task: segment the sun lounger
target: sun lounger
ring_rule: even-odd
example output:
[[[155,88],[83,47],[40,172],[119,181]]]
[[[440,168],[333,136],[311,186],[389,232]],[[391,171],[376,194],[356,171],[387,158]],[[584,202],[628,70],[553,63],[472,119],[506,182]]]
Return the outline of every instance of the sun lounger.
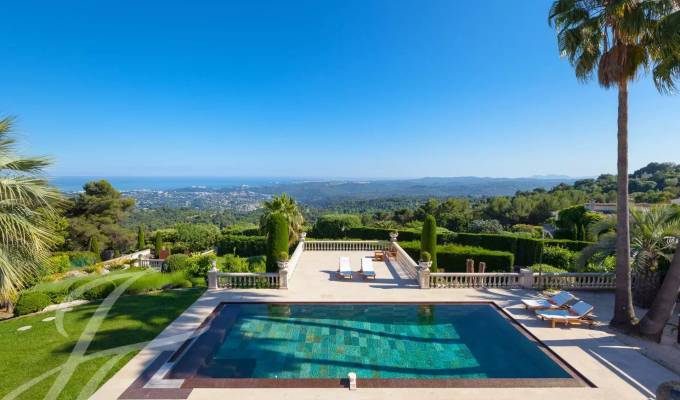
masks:
[[[373,262],[371,258],[369,257],[363,257],[361,263],[361,269],[360,273],[364,276],[365,279],[375,279],[375,272],[373,268]]]
[[[340,257],[339,262],[339,268],[337,272],[338,277],[344,278],[347,279],[351,279],[352,277],[352,272],[349,259],[348,257]]]
[[[549,298],[545,299],[523,299],[521,300],[524,305],[527,309],[535,310],[542,309],[556,309],[565,307],[567,304],[575,298],[571,293],[565,291],[561,291],[553,296]]]
[[[584,323],[592,325],[595,321],[587,315],[593,311],[594,307],[591,305],[582,301],[580,301],[567,309],[562,309],[544,310],[536,311],[536,315],[541,319],[550,321],[553,328],[555,327],[557,323],[564,323],[565,325],[572,324],[579,324]]]

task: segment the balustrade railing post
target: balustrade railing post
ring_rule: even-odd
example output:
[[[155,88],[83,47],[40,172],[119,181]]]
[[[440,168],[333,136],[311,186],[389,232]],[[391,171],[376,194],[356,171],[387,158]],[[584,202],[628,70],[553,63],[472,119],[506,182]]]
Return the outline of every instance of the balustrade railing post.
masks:
[[[525,289],[532,289],[534,286],[534,275],[532,271],[530,269],[526,268],[522,268],[519,272],[519,286]]]
[[[209,269],[208,276],[208,288],[211,289],[217,289],[218,287],[218,271],[216,267],[216,261],[212,260],[212,267],[210,271]]]
[[[430,268],[433,262],[421,262],[420,267],[418,271],[418,275],[419,285],[421,289],[430,289]]]

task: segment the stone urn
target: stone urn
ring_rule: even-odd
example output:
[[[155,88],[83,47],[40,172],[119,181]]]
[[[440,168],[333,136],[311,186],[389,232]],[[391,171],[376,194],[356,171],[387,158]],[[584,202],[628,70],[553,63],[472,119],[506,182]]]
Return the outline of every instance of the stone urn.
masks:
[[[420,269],[421,270],[425,271],[429,271],[432,265],[432,261],[420,261],[418,265]]]
[[[285,260],[286,261],[277,261],[277,265],[279,269],[279,271],[286,270],[288,269],[289,261]]]
[[[390,232],[389,235],[390,242],[396,242],[398,236],[398,232]]]

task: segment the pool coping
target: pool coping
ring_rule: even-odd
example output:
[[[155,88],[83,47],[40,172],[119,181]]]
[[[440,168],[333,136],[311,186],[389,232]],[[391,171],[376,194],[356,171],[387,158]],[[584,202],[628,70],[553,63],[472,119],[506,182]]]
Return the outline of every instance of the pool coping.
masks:
[[[206,388],[349,388],[348,379],[315,379],[311,378],[289,379],[245,378],[200,378],[190,377],[183,379],[164,379],[174,363],[184,356],[186,351],[192,347],[194,341],[207,329],[223,307],[230,304],[373,304],[464,305],[489,305],[553,361],[568,373],[572,378],[498,378],[482,379],[448,378],[421,379],[411,378],[376,379],[359,379],[359,386],[365,388],[519,388],[584,387],[597,388],[592,382],[533,334],[510,314],[494,301],[348,301],[340,303],[336,301],[226,301],[218,303],[196,329],[194,335],[185,341],[174,351],[164,351],[134,383],[121,395],[120,399],[127,399],[141,395],[145,398],[187,398],[193,389]],[[152,379],[159,383],[159,379],[169,382],[167,387],[149,386]]]

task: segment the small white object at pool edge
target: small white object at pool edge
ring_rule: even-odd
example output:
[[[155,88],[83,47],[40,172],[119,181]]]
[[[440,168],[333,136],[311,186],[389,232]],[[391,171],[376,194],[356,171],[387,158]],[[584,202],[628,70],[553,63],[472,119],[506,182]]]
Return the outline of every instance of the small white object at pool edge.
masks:
[[[349,385],[349,390],[357,390],[357,384],[356,373],[354,372],[350,372],[348,373]]]

